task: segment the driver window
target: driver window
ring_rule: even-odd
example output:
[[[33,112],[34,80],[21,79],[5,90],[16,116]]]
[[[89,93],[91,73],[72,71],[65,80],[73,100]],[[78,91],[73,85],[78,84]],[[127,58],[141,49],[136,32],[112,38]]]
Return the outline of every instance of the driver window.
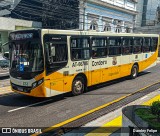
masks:
[[[47,74],[54,72],[66,66],[67,64],[68,57],[67,42],[67,36],[53,35],[45,35],[44,38],[45,44],[46,60],[46,64]]]
[[[47,60],[50,64],[64,62],[62,61],[67,61],[67,46],[64,44],[57,44],[50,42],[52,43],[49,43],[45,46],[48,46],[46,52],[48,52],[48,56],[47,54],[48,57],[48,60]]]

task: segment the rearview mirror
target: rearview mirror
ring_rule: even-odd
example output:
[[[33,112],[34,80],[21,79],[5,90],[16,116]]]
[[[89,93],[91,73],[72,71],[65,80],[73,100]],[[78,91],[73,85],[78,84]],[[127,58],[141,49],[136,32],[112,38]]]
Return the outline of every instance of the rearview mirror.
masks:
[[[46,53],[48,65],[49,63],[50,65],[53,64],[53,56],[54,58],[56,54],[55,50],[55,46],[52,46],[52,44],[46,44]]]
[[[51,52],[50,56],[55,56],[55,46],[51,46]]]

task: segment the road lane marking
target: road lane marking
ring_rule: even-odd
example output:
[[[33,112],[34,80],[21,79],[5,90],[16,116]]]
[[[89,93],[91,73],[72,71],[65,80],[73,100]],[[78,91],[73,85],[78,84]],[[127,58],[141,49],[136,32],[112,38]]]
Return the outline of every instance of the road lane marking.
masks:
[[[37,105],[51,101],[53,101],[53,99],[50,99],[48,100],[36,103],[22,107],[21,107],[7,111],[10,112],[8,113],[20,110],[33,106]]]
[[[149,96],[145,96],[140,99],[141,100],[142,100],[148,97]]]
[[[157,96],[153,98],[148,101],[145,102],[141,105],[147,105],[151,106],[154,101],[160,101],[160,95],[157,95]]]
[[[118,130],[118,127],[119,129],[122,125],[122,116],[118,116],[118,117],[107,123],[103,125],[103,126],[96,129],[92,131],[87,134],[84,135],[86,136],[108,136]]]
[[[127,95],[119,98],[111,102],[105,104],[93,109],[79,115],[69,119],[57,124],[52,126],[48,128],[43,130],[42,133],[42,134],[47,132],[55,130],[55,129],[67,124],[74,121],[79,119],[88,115],[104,108],[112,104],[122,100],[125,99],[125,98],[135,94],[136,93],[140,92],[146,89],[147,88],[148,88],[156,84],[160,83],[160,81],[157,82],[152,84],[151,84],[143,88],[139,89],[140,90],[133,92],[135,93],[129,94]],[[34,134],[31,136],[36,136],[40,134],[40,133],[38,134]]]

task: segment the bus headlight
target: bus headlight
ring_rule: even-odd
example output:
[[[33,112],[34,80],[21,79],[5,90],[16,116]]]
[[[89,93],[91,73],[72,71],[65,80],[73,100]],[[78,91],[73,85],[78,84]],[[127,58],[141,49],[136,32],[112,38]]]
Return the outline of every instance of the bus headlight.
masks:
[[[32,84],[32,88],[35,88],[37,86],[37,82],[35,82]]]
[[[44,82],[44,78],[40,79],[40,80],[35,82],[32,84],[32,88],[35,88]]]
[[[42,79],[38,81],[38,85],[39,85],[43,83],[44,79]]]

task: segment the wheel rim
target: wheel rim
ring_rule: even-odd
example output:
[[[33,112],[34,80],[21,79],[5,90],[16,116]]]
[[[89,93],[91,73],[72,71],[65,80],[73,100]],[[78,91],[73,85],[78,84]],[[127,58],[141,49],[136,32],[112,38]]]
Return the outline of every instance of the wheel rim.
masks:
[[[133,77],[136,77],[137,75],[137,68],[135,66],[133,69]]]
[[[74,89],[75,93],[81,93],[81,92],[83,89],[83,84],[80,80],[76,80],[74,85]]]

